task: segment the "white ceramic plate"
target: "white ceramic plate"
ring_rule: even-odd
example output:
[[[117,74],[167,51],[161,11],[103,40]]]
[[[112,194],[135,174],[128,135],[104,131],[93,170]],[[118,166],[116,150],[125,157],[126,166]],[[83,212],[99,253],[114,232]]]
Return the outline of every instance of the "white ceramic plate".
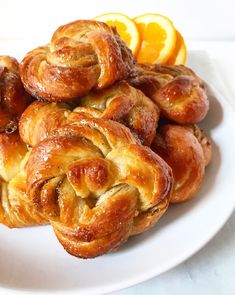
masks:
[[[69,294],[99,294],[113,291],[136,284],[167,271],[191,256],[207,243],[218,231],[228,219],[235,206],[234,187],[235,141],[235,114],[219,92],[213,89],[210,96],[210,111],[202,126],[213,139],[213,159],[211,165],[208,167],[204,184],[199,193],[193,200],[183,204],[172,206],[156,226],[151,230],[139,236],[132,238],[116,252],[91,260],[80,260],[68,255],[57,241],[50,226],[22,229],[8,229],[0,225],[0,291],[3,290],[3,294],[21,294],[32,291],[38,294],[51,294],[58,292]],[[20,57],[23,50],[16,46],[19,51],[14,55]],[[12,54],[12,45],[10,53]]]

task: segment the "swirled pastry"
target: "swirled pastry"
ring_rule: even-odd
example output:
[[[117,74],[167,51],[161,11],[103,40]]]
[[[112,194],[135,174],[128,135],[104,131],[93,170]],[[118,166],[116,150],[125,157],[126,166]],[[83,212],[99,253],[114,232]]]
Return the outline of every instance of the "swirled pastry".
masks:
[[[28,105],[31,100],[29,96],[25,91],[20,79],[19,72],[19,65],[16,59],[12,57],[8,56],[0,56],[0,132],[12,133],[17,129],[18,121],[21,114]]]
[[[136,66],[137,68],[138,76],[146,76],[146,75],[158,77],[163,79],[162,81],[164,84],[164,80],[169,81],[179,76],[189,76],[196,80],[200,87],[205,88],[204,81],[190,68],[183,65],[170,65],[150,64],[137,64]]]
[[[149,65],[137,65],[138,72],[138,76],[129,80],[133,86],[141,90],[157,104],[160,109],[162,116],[180,124],[195,124],[205,118],[209,108],[209,103],[202,80],[190,69],[183,66],[171,66]]]
[[[87,96],[81,98],[79,102],[79,107],[73,110],[76,112],[91,112],[93,116],[105,119],[109,119],[120,122],[127,126],[138,139],[145,145],[149,145],[151,144],[156,133],[157,124],[159,117],[159,110],[157,106],[139,90],[132,87],[126,82],[122,81],[115,84],[108,88],[102,90],[90,92]],[[84,110],[80,107],[85,107]]]
[[[121,81],[108,88],[102,90],[90,92],[87,96],[80,98],[79,103],[80,106],[74,109],[73,112],[82,113],[86,113],[98,118],[115,120],[127,126],[135,136],[138,139],[145,145],[150,145],[156,133],[157,124],[159,116],[159,111],[156,105],[139,90],[132,87],[125,82]],[[55,104],[40,102],[37,101],[30,105],[23,114],[20,123],[20,133],[24,142],[32,146],[43,139],[55,129],[67,123],[71,112],[68,105]]]
[[[26,192],[26,179],[25,166],[28,156],[26,145],[21,140],[18,133],[10,134],[0,134],[0,209],[0,223],[1,223],[9,227],[22,227],[26,226],[44,224],[46,221],[42,214],[38,211],[27,197]]]
[[[27,173],[28,195],[41,213],[50,221],[59,240],[63,246],[70,254],[85,258],[89,258],[101,255],[119,246],[131,235],[139,233],[154,225],[167,209],[171,192],[172,178],[171,170],[164,160],[154,153],[150,149],[139,144],[128,129],[123,125],[113,121],[92,117],[83,113],[72,113],[68,124],[55,130],[53,134],[34,146],[30,155],[27,166]]]
[[[205,170],[205,160],[203,150],[201,145],[195,136],[193,135],[192,131],[182,126],[168,124],[161,127],[151,147],[153,151],[162,157],[172,169],[174,178],[174,182],[173,191],[170,202],[174,203],[188,200],[198,191],[204,178]]]
[[[74,100],[83,95],[88,93],[92,88],[101,89],[110,86],[116,81],[125,79],[134,73],[134,59],[130,50],[121,39],[114,28],[110,27],[104,23],[92,20],[79,20],[60,27],[54,33],[49,45],[39,47],[33,50],[26,55],[21,64],[21,77],[25,87],[30,94],[39,99],[62,102]]]

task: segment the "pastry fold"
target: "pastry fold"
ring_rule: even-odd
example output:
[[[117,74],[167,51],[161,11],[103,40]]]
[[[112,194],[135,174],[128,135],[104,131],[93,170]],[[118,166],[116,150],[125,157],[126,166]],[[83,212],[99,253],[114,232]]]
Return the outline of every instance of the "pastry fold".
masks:
[[[114,28],[104,23],[92,20],[79,20],[60,27],[54,32],[50,44],[36,48],[27,54],[21,63],[21,77],[25,87],[30,94],[36,98],[51,101],[63,102],[74,100],[83,95],[88,93],[92,88],[97,89],[101,89],[110,86],[116,81],[125,79],[134,74],[135,71],[134,66],[135,61],[131,51],[121,39]]]
[[[20,134],[24,142],[32,146],[47,136],[55,129],[67,123],[67,122],[74,113],[83,113],[91,115],[92,117],[101,118],[105,120],[109,119],[120,122],[129,128],[134,136],[143,144],[149,146],[152,142],[155,135],[159,117],[159,109],[154,103],[139,90],[132,87],[125,81],[121,81],[105,89],[97,91],[93,91],[79,100],[78,107],[72,107],[66,104],[62,104],[39,102],[35,102],[30,105],[23,114],[20,121]]]
[[[26,165],[29,154],[26,146],[20,138],[18,133],[16,132],[12,134],[0,134],[0,210],[0,223],[12,228],[15,227],[22,227],[36,225],[45,224],[47,221],[40,212],[36,209],[34,205],[27,196],[26,189]]]
[[[118,247],[132,235],[140,233],[154,225],[167,209],[169,202],[173,180],[171,169],[166,162],[148,148],[141,145],[124,125],[113,121],[93,117],[87,114],[74,112],[65,125],[58,128],[50,135],[33,147],[29,157],[26,173],[27,177],[27,191],[29,199],[34,203],[38,211],[42,213],[44,217],[50,221],[59,240],[63,246],[70,254],[85,258],[89,258],[101,255]]]
[[[149,65],[137,65],[137,69],[138,75],[135,77],[130,79],[129,83],[142,91],[156,103],[160,110],[161,116],[177,123],[182,124],[195,124],[204,119],[209,109],[209,103],[203,82],[192,70],[182,65],[175,66]]]

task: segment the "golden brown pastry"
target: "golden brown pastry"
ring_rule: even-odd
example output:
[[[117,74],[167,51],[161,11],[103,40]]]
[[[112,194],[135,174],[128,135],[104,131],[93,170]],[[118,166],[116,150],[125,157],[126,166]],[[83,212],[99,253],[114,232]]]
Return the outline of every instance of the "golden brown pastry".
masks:
[[[50,103],[35,101],[24,111],[19,122],[19,129],[20,137],[22,138],[23,142],[30,146],[34,146],[41,141],[47,137],[56,129],[66,124],[68,119],[67,119],[71,114],[71,110],[70,112],[69,106],[64,104]]]
[[[21,64],[21,77],[25,87],[30,94],[39,99],[44,99],[50,101],[64,102],[73,100],[89,92],[92,88],[101,89],[110,86],[116,81],[125,79],[134,73],[134,59],[130,50],[121,39],[114,28],[109,26],[104,23],[92,20],[79,20],[59,27],[55,32],[49,45],[39,47],[33,50],[26,55]]]
[[[72,113],[69,118],[69,123],[58,129],[51,135],[32,148],[27,167],[27,175],[28,195],[45,218],[49,219],[60,242],[69,253],[78,257],[89,258],[101,255],[118,247],[131,235],[139,233],[154,225],[166,210],[168,206],[172,184],[172,177],[171,170],[164,160],[154,153],[150,149],[139,144],[128,129],[123,125],[114,121],[95,118],[83,113]]]
[[[170,202],[173,203],[185,201],[191,198],[199,189],[204,178],[205,170],[205,160],[203,150],[201,145],[197,139],[193,134],[192,131],[182,126],[176,125],[168,124],[161,127],[151,147],[153,151],[162,157],[172,169],[174,178],[174,182],[173,191]]]
[[[19,72],[19,65],[16,59],[12,57],[8,56],[0,56],[0,133],[3,132],[10,133],[14,132],[17,128],[18,120],[20,116],[24,110],[29,104],[31,100],[29,96],[25,91],[20,79]]]
[[[73,112],[80,112],[91,113],[93,117],[97,117],[105,119],[109,119],[120,122],[129,128],[136,138],[140,140],[142,144],[150,146],[156,133],[157,124],[159,119],[159,110],[157,106],[139,90],[132,87],[125,81],[121,81],[108,88],[101,90],[93,91],[79,100],[79,107],[75,108]]]
[[[156,133],[156,129],[159,117],[159,110],[157,106],[139,90],[132,87],[125,81],[121,81],[108,88],[91,92],[86,96],[81,98],[79,102],[79,107],[73,110],[76,112],[82,111],[81,107],[87,107],[83,110],[86,112],[91,112],[93,116],[105,119],[109,119],[120,122],[127,126],[138,139],[140,139],[141,143],[149,146],[153,140]]]
[[[192,69],[184,65],[170,65],[150,64],[137,64],[136,66],[138,74],[138,76],[144,76],[148,75],[158,77],[164,79],[162,80],[166,79],[168,81],[175,78],[179,76],[189,76],[196,80],[200,86],[200,87],[204,88],[205,87],[204,82]]]
[[[141,143],[149,146],[151,143],[156,133],[157,124],[159,117],[159,111],[156,105],[140,91],[128,85],[125,81],[121,81],[108,88],[102,90],[90,92],[87,96],[80,98],[79,103],[80,106],[74,109],[73,112],[83,112],[98,118],[109,119],[117,121],[127,126]],[[20,123],[20,133],[22,138],[27,144],[34,145],[42,139],[46,137],[50,132],[66,123],[68,118],[71,113],[69,106],[63,105],[39,102],[35,102],[29,106],[22,116]],[[31,138],[39,136],[39,139],[34,140]],[[34,127],[38,131],[34,132]]]
[[[182,65],[178,66],[143,65],[137,65],[138,72],[138,76],[129,80],[131,85],[141,90],[157,104],[160,109],[162,116],[180,124],[195,124],[205,118],[209,108],[209,102],[202,81],[192,70]]]
[[[0,209],[0,223],[1,223],[10,227],[22,227],[26,226],[44,224],[46,221],[40,212],[38,212],[26,195],[26,181],[25,166],[28,156],[26,145],[21,140],[18,133],[10,134],[0,134]]]
[[[201,145],[203,151],[205,162],[205,166],[207,166],[210,164],[212,157],[212,146],[211,141],[209,138],[202,129],[201,129],[196,125],[189,125],[187,126],[183,126],[186,128],[194,134],[194,135],[198,140]]]

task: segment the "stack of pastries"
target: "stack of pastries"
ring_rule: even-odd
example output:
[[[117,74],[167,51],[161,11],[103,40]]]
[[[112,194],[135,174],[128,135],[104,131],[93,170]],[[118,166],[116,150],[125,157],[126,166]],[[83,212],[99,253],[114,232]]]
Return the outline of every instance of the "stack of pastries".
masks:
[[[79,20],[60,27],[55,31],[49,44],[37,48],[27,53],[20,64],[12,57],[0,56],[0,185],[0,223],[12,228],[48,224],[52,226],[59,241],[68,253],[81,258],[92,258],[106,253],[117,248],[131,236],[138,234],[152,227],[167,210],[169,204],[189,200],[199,189],[205,176],[205,168],[211,160],[211,142],[205,134],[196,124],[205,118],[209,108],[208,100],[203,81],[190,69],[184,66],[173,66],[137,64],[131,52],[119,36],[114,28],[98,21],[86,20]]]

